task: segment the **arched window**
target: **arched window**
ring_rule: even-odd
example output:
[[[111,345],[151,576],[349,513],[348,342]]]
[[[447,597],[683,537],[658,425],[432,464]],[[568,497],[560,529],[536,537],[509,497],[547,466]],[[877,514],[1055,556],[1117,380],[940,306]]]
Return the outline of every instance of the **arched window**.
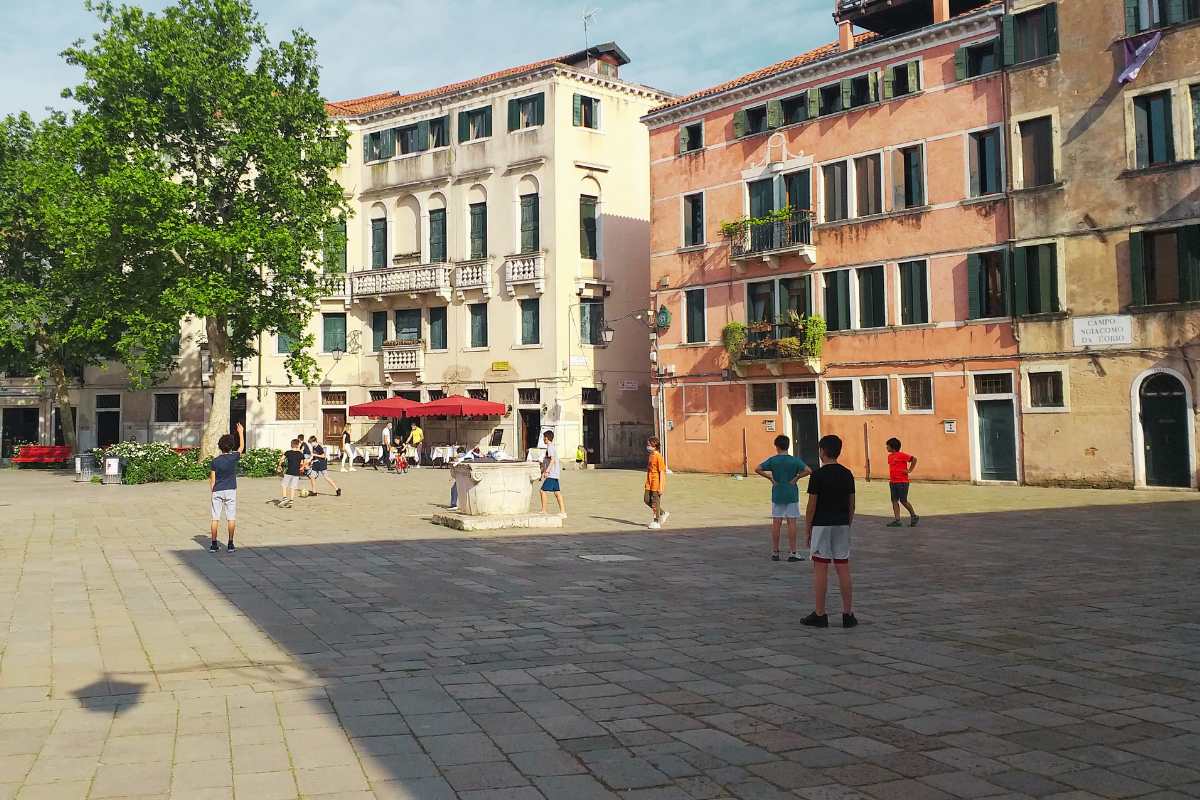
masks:
[[[394,232],[395,243],[394,249],[397,259],[404,260],[419,259],[422,251],[421,240],[421,211],[419,203],[416,197],[408,194],[397,202]]]

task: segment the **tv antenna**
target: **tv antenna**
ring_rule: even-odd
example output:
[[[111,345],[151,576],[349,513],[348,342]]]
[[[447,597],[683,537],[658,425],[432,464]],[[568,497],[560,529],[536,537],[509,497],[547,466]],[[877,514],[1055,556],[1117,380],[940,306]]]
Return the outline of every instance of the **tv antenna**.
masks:
[[[585,44],[585,57],[589,68],[591,67],[589,31],[601,9],[599,8],[594,8],[589,11],[585,10],[582,16]]]

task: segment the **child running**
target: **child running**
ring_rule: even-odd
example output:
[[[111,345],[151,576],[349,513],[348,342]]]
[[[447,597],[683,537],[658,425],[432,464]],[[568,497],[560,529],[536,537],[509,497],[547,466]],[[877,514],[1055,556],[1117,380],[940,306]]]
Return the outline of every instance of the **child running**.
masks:
[[[813,612],[801,621],[806,626],[825,628],[829,626],[826,610],[826,597],[829,563],[834,563],[841,594],[843,611],[842,620],[844,629],[858,625],[853,611],[851,578],[849,570],[850,532],[855,510],[855,487],[852,473],[837,462],[843,444],[838,436],[828,435],[821,438],[818,444],[821,466],[811,477],[808,486],[809,498],[806,513],[806,540],[809,546],[814,572],[815,607]]]
[[[565,502],[561,492],[561,466],[554,443],[554,431],[546,430],[543,435],[545,455],[542,461],[542,471],[541,476],[543,481],[540,492],[541,508],[541,514],[547,514],[548,495],[552,494],[557,502],[560,517],[566,517]]]
[[[887,527],[902,527],[900,508],[901,504],[910,513],[910,527],[916,527],[920,519],[909,501],[910,475],[917,465],[917,458],[901,451],[901,441],[894,437],[887,440],[886,445],[888,452],[889,479],[890,493],[894,515],[894,521],[887,524]]]
[[[644,502],[654,513],[653,520],[649,523],[648,528],[657,530],[661,528],[670,516],[670,512],[663,510],[661,500],[665,487],[666,464],[664,459],[659,451],[660,443],[657,437],[649,437],[646,443],[646,449],[648,453],[647,475],[644,486]]]
[[[244,451],[244,429],[240,422],[236,426],[237,433],[235,450],[235,437],[229,433],[221,436],[217,444],[221,454],[214,458],[211,464],[209,480],[210,484],[212,519],[210,528],[211,538],[210,551],[219,552],[218,531],[223,510],[227,526],[227,550],[232,553],[235,549],[237,474],[241,455]]]
[[[781,561],[780,546],[781,528],[783,521],[787,521],[789,550],[788,562],[798,562],[805,559],[797,550],[799,510],[799,496],[798,483],[801,478],[812,474],[812,470],[800,459],[788,453],[791,443],[789,437],[780,434],[774,441],[777,452],[758,466],[755,473],[771,481],[772,523],[771,537],[772,543],[771,561]]]
[[[282,508],[292,508],[293,501],[299,486],[300,475],[304,461],[304,456],[300,449],[302,442],[297,438],[290,441],[290,449],[283,453],[278,466],[284,471],[281,483],[281,498],[276,505]]]
[[[335,495],[341,497],[342,491],[329,476],[328,461],[324,446],[318,442],[317,437],[313,436],[309,440],[312,457],[309,473],[312,494],[316,495],[316,481],[323,478],[335,491]]]

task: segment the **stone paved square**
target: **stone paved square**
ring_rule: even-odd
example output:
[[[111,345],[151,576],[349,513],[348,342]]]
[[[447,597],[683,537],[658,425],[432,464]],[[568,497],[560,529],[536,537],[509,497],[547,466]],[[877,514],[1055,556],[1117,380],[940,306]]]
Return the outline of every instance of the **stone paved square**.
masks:
[[[853,562],[859,628],[810,630],[798,624],[811,607],[811,565],[769,562],[764,482],[675,474],[668,482],[669,527],[650,532],[635,472],[593,471],[563,475],[570,516],[561,530],[458,533],[428,522],[449,494],[446,472],[426,469],[398,477],[368,471],[336,476],[346,495],[305,499],[289,512],[269,505],[275,481],[241,481],[238,552],[206,552],[207,495],[200,482],[136,487],[82,485],[55,471],[0,471],[0,647],[0,798],[496,798],[806,798],[810,799],[1200,797],[1200,600],[1195,591],[1200,505],[1194,494],[915,484],[912,497],[924,516],[917,529],[886,530],[887,484],[860,482]]]

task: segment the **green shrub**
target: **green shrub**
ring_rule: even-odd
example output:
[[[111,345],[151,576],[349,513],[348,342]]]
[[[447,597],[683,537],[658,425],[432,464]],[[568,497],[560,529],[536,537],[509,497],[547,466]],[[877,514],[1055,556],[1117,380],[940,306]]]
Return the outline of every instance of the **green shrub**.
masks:
[[[240,460],[241,472],[245,477],[270,477],[276,474],[279,461],[282,456],[282,451],[271,448],[257,448],[246,451]]]
[[[734,321],[725,325],[722,331],[722,340],[724,347],[731,359],[735,361],[740,358],[745,348],[748,336],[748,327],[743,323]]]
[[[149,443],[121,442],[103,451],[93,451],[99,461],[108,455],[123,458],[125,465],[123,483],[132,485],[156,482],[191,480],[202,481],[210,476],[212,458],[202,457],[197,447],[178,453],[167,444],[156,442]],[[240,464],[240,473],[248,477],[269,477],[275,474],[282,451],[269,448],[260,448],[248,451],[243,455]]]

